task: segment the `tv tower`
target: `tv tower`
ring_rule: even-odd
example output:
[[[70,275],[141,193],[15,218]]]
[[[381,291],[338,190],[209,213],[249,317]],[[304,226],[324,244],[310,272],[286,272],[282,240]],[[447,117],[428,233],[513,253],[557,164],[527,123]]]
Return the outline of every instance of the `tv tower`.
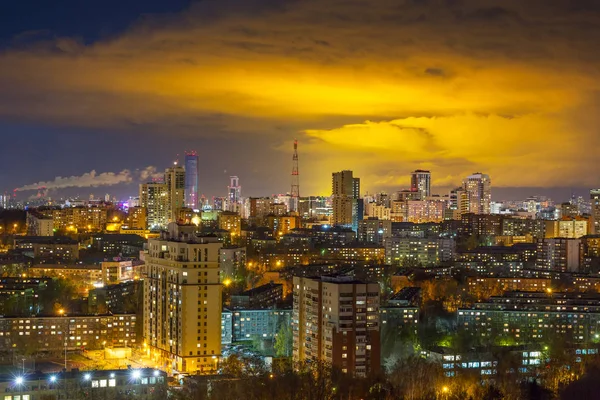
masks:
[[[293,163],[292,169],[291,194],[290,211],[298,212],[299,192],[299,182],[298,159],[298,153],[297,148],[298,142],[295,138],[294,142]]]

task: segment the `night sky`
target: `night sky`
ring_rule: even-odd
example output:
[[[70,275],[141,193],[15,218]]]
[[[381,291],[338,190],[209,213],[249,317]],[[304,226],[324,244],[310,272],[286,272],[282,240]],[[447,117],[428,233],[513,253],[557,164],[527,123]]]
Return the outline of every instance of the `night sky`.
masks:
[[[79,185],[51,195],[105,193],[121,196],[137,193],[137,185],[149,172],[163,170],[188,148],[200,152],[200,191],[208,196],[225,194],[229,175],[239,175],[243,195],[266,195],[289,191],[293,139],[300,140],[300,195],[329,194],[332,170],[351,169],[361,178],[363,192],[406,189],[411,169],[431,169],[435,193],[459,185],[463,177],[478,170],[491,175],[495,200],[541,194],[562,198],[600,185],[598,154],[600,143],[600,2],[593,0],[402,0],[226,0],[193,2],[180,0],[22,0],[0,3],[0,192],[45,182],[48,187]],[[24,190],[23,198],[35,193]]]

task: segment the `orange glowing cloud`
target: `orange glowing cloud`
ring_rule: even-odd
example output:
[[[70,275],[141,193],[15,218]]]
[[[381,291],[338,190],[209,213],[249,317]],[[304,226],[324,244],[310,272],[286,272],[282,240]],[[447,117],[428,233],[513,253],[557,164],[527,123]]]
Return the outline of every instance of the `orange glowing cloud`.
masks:
[[[595,44],[576,23],[597,19],[597,14],[544,7],[539,15],[531,15],[527,2],[499,1],[484,5],[474,0],[455,5],[444,2],[421,5],[391,1],[307,0],[281,5],[276,0],[263,7],[228,0],[214,4],[199,4],[171,19],[138,24],[120,36],[86,46],[66,37],[27,48],[11,48],[0,56],[0,114],[3,118],[30,119],[61,124],[127,129],[130,123],[169,128],[169,133],[201,132],[203,124],[220,124],[231,135],[262,132],[278,148],[300,133],[306,162],[304,174],[319,177],[303,182],[305,192],[328,192],[329,175],[322,172],[345,168],[357,170],[366,189],[406,187],[407,173],[416,167],[433,169],[434,184],[445,187],[456,185],[464,175],[479,169],[491,174],[496,186],[528,186],[559,185],[569,180],[585,186],[594,184],[591,174],[581,175],[590,159],[582,154],[595,139],[592,121],[582,125],[582,110],[595,106],[595,93],[600,87],[598,72],[579,55],[589,53]],[[542,30],[549,20],[555,31]]]

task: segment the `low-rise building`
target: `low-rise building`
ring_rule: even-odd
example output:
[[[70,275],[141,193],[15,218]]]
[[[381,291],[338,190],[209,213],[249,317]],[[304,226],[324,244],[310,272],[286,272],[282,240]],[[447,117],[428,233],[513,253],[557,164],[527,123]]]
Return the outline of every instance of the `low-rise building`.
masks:
[[[133,346],[137,343],[136,324],[136,314],[130,314],[78,315],[74,316],[64,314],[59,316],[7,317],[0,317],[0,351],[10,351],[14,349],[31,352],[60,351],[66,349],[70,351],[83,349],[98,350],[110,346]]]
[[[517,292],[508,292],[501,296],[494,296],[486,301],[475,303],[472,307],[458,310],[458,326],[485,341],[493,341],[497,344],[503,343],[522,344],[541,342],[547,340],[549,336],[557,334],[571,342],[588,342],[594,340],[600,332],[600,295],[595,293],[565,293]]]
[[[27,230],[27,234],[31,236],[54,236],[54,225],[52,217],[41,214],[34,211],[28,211],[26,216]]]
[[[16,236],[14,240],[14,248],[22,250],[24,254],[41,261],[72,262],[79,258],[79,245],[77,241],[68,237],[48,236]]]
[[[324,246],[321,251],[321,259],[329,261],[339,261],[354,264],[362,262],[381,263],[382,265],[385,261],[385,247],[374,244],[368,244],[354,243],[341,246],[333,245]]]
[[[478,297],[483,298],[499,295],[505,292],[512,291],[541,292],[545,292],[552,289],[552,280],[549,278],[535,278],[513,277],[468,277],[467,280],[469,293]]]
[[[452,259],[455,251],[455,240],[451,238],[402,237],[395,236],[385,241],[385,256],[386,264],[395,265],[402,265],[406,263],[413,264],[419,264],[423,266],[435,265]]]
[[[69,279],[88,286],[100,286],[103,284],[102,275],[102,270],[100,265],[72,264],[65,265],[63,264],[38,264],[30,267],[27,272],[28,276],[42,278],[44,277]]]
[[[37,314],[42,311],[41,305],[39,300],[41,292],[47,289],[52,280],[51,278],[12,277],[4,277],[0,279],[0,315],[28,315]]]
[[[233,315],[232,311],[223,308],[221,319],[221,344],[226,345],[231,344],[233,340]]]
[[[165,372],[153,369],[144,368],[139,369],[102,370],[86,371],[73,370],[46,374],[39,372],[14,375],[15,374],[0,375],[0,390],[3,400],[19,400],[60,399],[96,398],[101,399],[125,399],[162,400],[167,397],[167,377]]]
[[[283,325],[291,325],[292,309],[248,309],[246,310],[236,310],[232,312],[232,342],[253,340],[255,338],[263,340],[274,340],[277,334]]]

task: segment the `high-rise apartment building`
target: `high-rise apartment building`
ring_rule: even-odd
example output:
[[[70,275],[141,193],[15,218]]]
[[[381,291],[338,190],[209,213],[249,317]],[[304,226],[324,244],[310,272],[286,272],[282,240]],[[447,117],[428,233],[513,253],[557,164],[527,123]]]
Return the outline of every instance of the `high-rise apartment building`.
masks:
[[[293,340],[293,358],[295,362],[310,361],[322,361],[340,368],[342,372],[362,377],[379,370],[380,366],[379,305],[379,287],[377,283],[368,283],[354,280],[350,277],[324,277],[317,278],[293,277],[293,311],[292,318]]]
[[[491,208],[490,209],[491,201],[491,181],[488,175],[480,173],[476,173],[469,176],[463,181],[463,188],[468,194],[468,212],[476,214],[490,214]]]
[[[430,171],[422,170],[416,170],[411,173],[411,192],[416,192],[420,193],[421,200],[431,195],[431,175]]]
[[[239,183],[239,178],[236,176],[230,176],[230,184],[228,188],[227,210],[234,212],[239,212],[241,205],[241,187]]]
[[[579,272],[582,256],[583,247],[580,239],[554,238],[544,238],[537,241],[536,268],[548,271],[557,272]]]
[[[162,182],[151,182],[140,185],[140,203],[141,207],[146,209],[147,217],[147,227],[150,229],[157,229],[166,226],[168,222],[169,204],[168,188],[166,184]]]
[[[188,373],[198,373],[216,372],[221,348],[221,299],[222,287],[219,280],[219,254],[222,244],[214,237],[203,237],[196,234],[196,226],[169,224],[169,231],[162,233],[160,238],[149,240],[149,246],[146,262],[147,275],[144,280],[144,339],[148,346],[148,354],[160,365],[169,365],[172,370]]]
[[[185,206],[192,209],[198,209],[199,193],[199,179],[198,154],[194,151],[186,152],[185,157]]]
[[[340,172],[336,172],[332,174],[332,189],[333,213],[332,224],[351,227],[356,232],[358,228],[358,221],[362,219],[362,210],[360,196],[360,179],[353,177],[353,171],[345,170]]]
[[[168,192],[168,222],[176,222],[179,214],[179,210],[185,207],[185,175],[186,177],[185,169],[175,163],[172,167],[168,168],[165,172],[165,179],[164,179]]]
[[[591,189],[590,192],[590,202],[592,218],[593,218],[592,233],[600,233],[600,189]]]

